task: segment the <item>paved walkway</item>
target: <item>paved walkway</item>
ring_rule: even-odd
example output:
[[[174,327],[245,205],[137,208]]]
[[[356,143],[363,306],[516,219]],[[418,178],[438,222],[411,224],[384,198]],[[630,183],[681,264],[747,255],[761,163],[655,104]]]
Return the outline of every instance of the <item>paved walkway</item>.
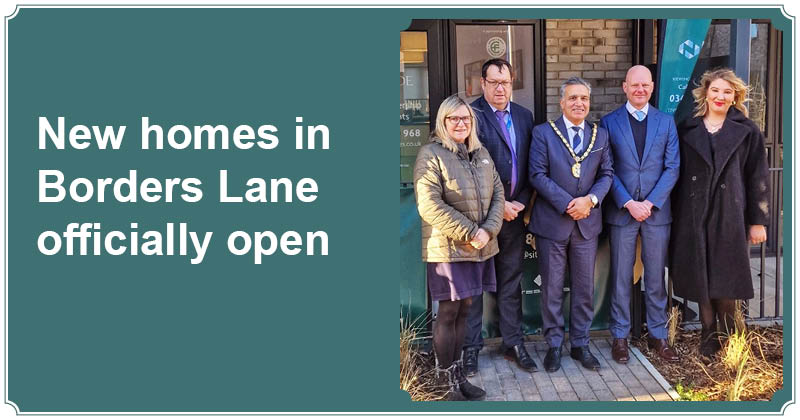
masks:
[[[592,352],[600,362],[602,368],[598,371],[589,371],[569,357],[569,345],[565,344],[562,354],[562,369],[553,373],[547,373],[543,368],[543,359],[547,351],[547,345],[542,339],[525,342],[526,348],[539,367],[538,371],[531,373],[521,370],[514,362],[508,361],[500,354],[498,345],[486,346],[479,354],[479,373],[469,380],[487,391],[487,401],[671,401],[677,398],[677,394],[636,348],[630,347],[631,359],[626,365],[617,364],[611,357],[610,337],[606,334],[591,337],[590,345]]]

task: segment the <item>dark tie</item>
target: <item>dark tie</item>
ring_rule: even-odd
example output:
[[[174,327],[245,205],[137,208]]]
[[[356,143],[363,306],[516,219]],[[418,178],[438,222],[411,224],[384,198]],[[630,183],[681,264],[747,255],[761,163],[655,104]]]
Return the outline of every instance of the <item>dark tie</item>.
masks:
[[[572,128],[575,132],[573,137],[572,139],[572,143],[573,151],[577,154],[581,152],[578,148],[581,142],[580,133],[580,127],[578,126],[573,126]]]
[[[511,151],[512,157],[512,165],[511,186],[511,190],[508,196],[512,196],[517,182],[517,159],[515,149],[511,144],[511,137],[509,132],[509,128],[506,123],[505,118],[507,111],[496,110],[495,113],[498,123],[500,126],[506,143]]]

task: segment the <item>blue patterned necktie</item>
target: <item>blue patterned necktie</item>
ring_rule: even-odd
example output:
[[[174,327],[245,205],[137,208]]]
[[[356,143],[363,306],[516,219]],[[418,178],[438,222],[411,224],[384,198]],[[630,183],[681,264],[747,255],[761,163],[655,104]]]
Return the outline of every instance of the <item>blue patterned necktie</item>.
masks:
[[[572,146],[573,150],[576,154],[580,153],[579,147],[581,142],[580,133],[581,127],[577,126],[570,127],[575,131],[574,135],[572,139]]]
[[[639,110],[636,110],[634,113],[637,120],[638,121],[643,121],[646,116],[646,115],[643,111]]]

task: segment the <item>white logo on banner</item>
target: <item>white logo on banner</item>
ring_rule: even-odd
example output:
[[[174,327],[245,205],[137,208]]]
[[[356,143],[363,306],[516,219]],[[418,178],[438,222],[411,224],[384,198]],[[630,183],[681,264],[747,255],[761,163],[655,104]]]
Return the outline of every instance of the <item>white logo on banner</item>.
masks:
[[[691,59],[698,55],[701,49],[702,43],[700,45],[696,44],[690,40],[685,40],[679,47],[678,52],[686,58]]]
[[[490,56],[494,58],[498,58],[504,56],[506,49],[506,43],[502,38],[498,37],[492,37],[487,41],[486,48],[487,52]]]

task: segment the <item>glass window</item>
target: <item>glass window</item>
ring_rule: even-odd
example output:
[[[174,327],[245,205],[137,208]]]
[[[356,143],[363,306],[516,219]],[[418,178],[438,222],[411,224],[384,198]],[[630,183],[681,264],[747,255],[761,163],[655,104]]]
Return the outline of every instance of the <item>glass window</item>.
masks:
[[[751,41],[750,50],[750,78],[749,83],[751,87],[751,91],[749,97],[751,100],[747,102],[750,119],[754,121],[762,131],[766,131],[766,111],[767,103],[766,98],[768,55],[769,23],[759,23],[757,24],[751,24],[750,37]]]
[[[400,54],[400,170],[401,183],[411,183],[413,179],[413,168],[418,149],[428,139],[430,128],[429,90],[428,83],[428,58],[427,33],[423,31],[406,31],[401,33]]]
[[[459,95],[469,102],[473,101],[482,95],[480,81],[482,64],[486,61],[493,58],[503,58],[510,62],[515,74],[515,78],[512,88],[512,101],[529,109],[534,110],[533,39],[533,26],[529,25],[456,25],[456,64]]]
[[[700,67],[704,71],[708,69],[723,67],[730,67],[731,21],[720,20],[713,20],[708,31],[701,50],[696,68]]]

